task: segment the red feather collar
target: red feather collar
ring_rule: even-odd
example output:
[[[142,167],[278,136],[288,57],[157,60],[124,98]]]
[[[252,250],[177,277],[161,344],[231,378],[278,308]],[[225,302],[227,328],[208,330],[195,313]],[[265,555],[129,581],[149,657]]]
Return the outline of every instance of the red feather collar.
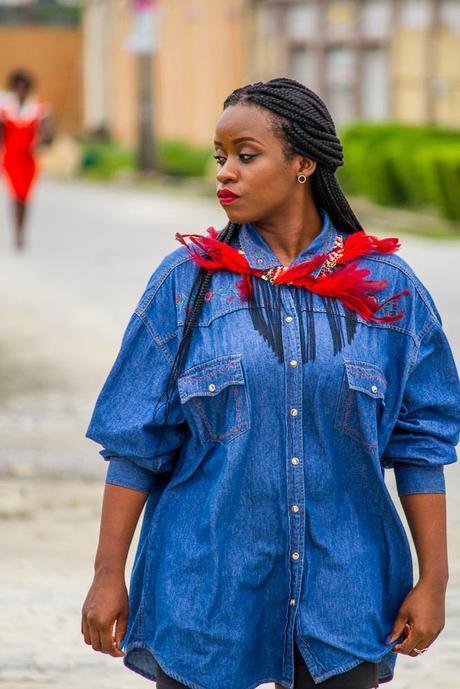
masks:
[[[388,285],[388,280],[364,280],[371,270],[358,268],[357,258],[372,252],[385,254],[397,251],[400,247],[399,238],[379,239],[362,231],[356,231],[348,236],[344,241],[328,253],[316,255],[312,259],[304,261],[288,268],[280,267],[275,269],[275,274],[269,278],[273,284],[289,284],[304,288],[324,297],[336,297],[348,308],[357,312],[366,320],[384,322],[399,320],[404,315],[402,310],[395,315],[378,317],[373,315],[391,300],[395,302],[401,295],[410,295],[409,291],[405,289],[382,302],[378,301],[374,293],[383,289]],[[218,232],[214,227],[207,228],[209,237],[198,234],[184,234],[176,233],[176,239],[186,246],[192,261],[208,271],[226,270],[243,275],[238,285],[243,300],[249,300],[252,294],[251,275],[261,278],[268,279],[266,270],[252,269],[242,252],[216,239]],[[197,249],[185,243],[187,237],[209,257],[203,256]],[[311,273],[323,263],[325,264],[316,278]]]

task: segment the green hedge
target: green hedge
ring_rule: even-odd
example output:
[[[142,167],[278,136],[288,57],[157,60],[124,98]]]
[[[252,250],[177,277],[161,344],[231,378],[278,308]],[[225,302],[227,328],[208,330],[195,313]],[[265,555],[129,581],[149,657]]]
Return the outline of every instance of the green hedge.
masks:
[[[341,137],[344,148],[345,165],[337,173],[346,192],[367,197],[378,204],[414,208],[433,207],[444,217],[454,220],[460,220],[460,131],[425,126],[419,127],[394,123],[377,124],[359,123],[350,126],[343,131]]]
[[[204,177],[208,172],[213,153],[213,149],[209,147],[202,147],[194,146],[182,140],[164,140],[157,143],[156,148],[157,167],[159,171],[165,174],[181,177]],[[136,165],[136,158],[134,150],[106,141],[88,141],[83,143],[83,149],[81,163],[82,174],[88,177],[99,179],[109,179],[121,170],[133,170]]]
[[[157,145],[157,159],[159,171],[176,176],[183,176],[202,177],[206,175],[209,160],[213,153],[213,149],[209,147],[199,146],[192,145],[183,140],[162,140]]]
[[[135,157],[134,153],[131,149],[115,144],[107,142],[89,142],[83,144],[83,148],[81,162],[81,171],[84,176],[94,179],[111,179],[117,172],[134,169],[135,164]]]

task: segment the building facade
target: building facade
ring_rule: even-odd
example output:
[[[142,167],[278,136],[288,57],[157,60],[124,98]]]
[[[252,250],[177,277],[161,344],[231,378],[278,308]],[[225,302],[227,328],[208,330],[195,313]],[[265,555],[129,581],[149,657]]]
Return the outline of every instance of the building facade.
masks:
[[[324,98],[339,127],[355,119],[385,120],[390,119],[416,123],[437,123],[444,126],[460,127],[460,0],[158,0],[158,16],[152,87],[156,135],[161,138],[185,139],[191,143],[208,145],[225,96],[240,84],[287,75],[307,84]],[[107,126],[117,140],[130,144],[136,142],[138,97],[136,56],[127,51],[127,42],[132,26],[131,3],[126,0],[87,0],[84,21],[85,128]]]
[[[183,139],[191,143],[208,145],[214,124],[226,95],[243,82],[249,72],[249,4],[244,0],[160,0],[154,36],[155,50],[153,57],[152,84],[153,116],[158,138]],[[107,128],[117,140],[130,146],[137,140],[137,117],[139,98],[139,72],[136,54],[128,50],[134,22],[130,1],[124,0],[87,0],[83,23],[84,41],[85,126],[87,130]]]
[[[257,0],[254,4],[254,48],[251,77],[267,79],[276,74],[284,73],[308,85],[325,99],[338,125],[359,118],[374,120],[394,119],[418,123],[432,122],[455,127],[460,127],[460,0]]]

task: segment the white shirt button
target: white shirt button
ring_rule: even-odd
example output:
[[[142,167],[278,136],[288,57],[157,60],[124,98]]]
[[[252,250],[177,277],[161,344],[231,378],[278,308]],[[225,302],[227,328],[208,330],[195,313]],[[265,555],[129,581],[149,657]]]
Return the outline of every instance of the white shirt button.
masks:
[[[290,411],[291,416],[297,416],[298,414],[298,410],[296,408],[292,408]]]
[[[298,363],[296,360],[291,360],[289,363],[290,366],[292,367],[296,367]]]
[[[294,504],[294,505],[291,506],[291,511],[295,513],[297,513],[299,510],[299,506]]]
[[[296,600],[292,598],[291,600],[290,598],[289,604],[292,606],[294,606],[296,602]]]
[[[294,465],[298,465],[299,463],[299,459],[296,457],[292,457],[291,462]]]
[[[373,393],[377,393],[378,389],[377,386],[373,385],[372,384],[371,390]]]
[[[293,552],[292,555],[292,559],[294,560],[298,560],[300,556],[301,555],[297,552]]]
[[[286,316],[285,318],[285,322],[287,323],[291,323],[293,321],[293,317],[291,316]]]
[[[214,392],[216,389],[216,385],[211,383],[208,387],[208,389],[210,392]]]

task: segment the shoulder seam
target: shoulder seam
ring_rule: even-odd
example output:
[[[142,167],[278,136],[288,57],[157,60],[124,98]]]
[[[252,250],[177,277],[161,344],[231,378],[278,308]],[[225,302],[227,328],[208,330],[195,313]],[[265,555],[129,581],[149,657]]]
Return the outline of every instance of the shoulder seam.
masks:
[[[145,318],[144,313],[140,313],[136,309],[135,314],[143,324],[149,332],[155,344],[162,353],[166,360],[169,365],[173,365],[173,360],[167,349],[164,344],[160,339],[156,331],[151,323],[149,319]]]
[[[437,325],[440,327],[439,321],[437,319],[433,321],[427,321],[423,327],[420,333],[419,340],[416,347],[415,347],[411,357],[409,370],[408,374],[410,376],[416,365],[418,356],[423,338]]]
[[[402,266],[393,264],[384,257],[379,255],[380,256],[376,256],[368,255],[364,257],[372,261],[385,263],[389,265],[403,273],[407,277],[411,284],[415,289],[426,307],[434,322],[438,321],[437,317],[430,304],[425,297],[425,296],[411,274]]]
[[[164,275],[155,282],[150,289],[152,290],[150,295],[146,302],[140,307],[138,306],[135,311],[138,315],[142,317],[145,312],[150,305],[156,294],[165,281],[173,270],[178,266],[187,261],[191,260],[188,255],[179,259],[178,259],[172,264],[168,268]]]

